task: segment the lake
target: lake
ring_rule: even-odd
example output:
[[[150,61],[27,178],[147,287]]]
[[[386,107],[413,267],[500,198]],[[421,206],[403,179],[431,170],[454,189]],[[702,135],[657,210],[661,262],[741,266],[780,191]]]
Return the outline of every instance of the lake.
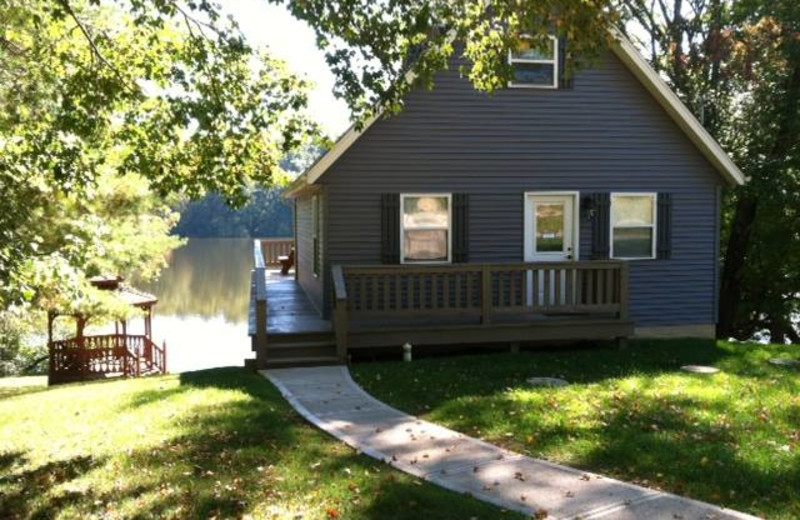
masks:
[[[148,284],[138,283],[138,287],[157,296],[160,302],[154,307],[153,338],[159,345],[165,340],[168,348],[168,370],[173,373],[224,366],[242,366],[245,358],[253,357],[247,324],[252,263],[252,239],[190,239],[188,243],[171,254],[168,267],[162,273],[158,281]]]

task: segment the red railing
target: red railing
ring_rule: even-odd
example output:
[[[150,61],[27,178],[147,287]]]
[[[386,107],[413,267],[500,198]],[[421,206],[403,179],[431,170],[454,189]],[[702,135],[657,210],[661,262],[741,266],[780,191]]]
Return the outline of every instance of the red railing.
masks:
[[[134,335],[111,334],[55,341],[50,344],[50,377],[53,382],[68,380],[90,379],[96,377],[110,376],[139,377],[143,371],[150,372],[166,373],[166,344],[161,349],[146,336]]]

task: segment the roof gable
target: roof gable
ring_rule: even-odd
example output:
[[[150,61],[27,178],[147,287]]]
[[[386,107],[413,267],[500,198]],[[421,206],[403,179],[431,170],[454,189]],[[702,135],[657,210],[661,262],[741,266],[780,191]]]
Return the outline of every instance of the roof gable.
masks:
[[[613,53],[643,86],[722,177],[731,185],[739,185],[745,182],[744,175],[711,135],[703,127],[674,93],[625,37],[616,31],[612,31],[615,43],[610,47]],[[359,131],[353,125],[344,133],[330,150],[320,158],[298,178],[294,182],[286,193],[287,197],[292,197],[308,186],[314,184],[384,113],[379,112],[364,123]],[[409,74],[405,80],[413,81],[413,74]]]

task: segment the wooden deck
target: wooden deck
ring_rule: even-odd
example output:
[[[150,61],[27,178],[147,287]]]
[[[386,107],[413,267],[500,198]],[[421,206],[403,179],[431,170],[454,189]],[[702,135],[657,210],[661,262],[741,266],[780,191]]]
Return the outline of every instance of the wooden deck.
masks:
[[[282,276],[279,271],[268,270],[266,274],[267,310],[267,335],[279,335],[305,333],[332,333],[332,324],[330,320],[322,319],[319,312],[313,305],[292,274]]]
[[[255,364],[258,368],[346,363],[352,350],[385,347],[400,347],[404,344],[421,345],[487,344],[508,343],[514,348],[521,342],[561,340],[625,339],[634,331],[628,315],[628,264],[620,261],[539,262],[496,264],[459,264],[428,266],[401,265],[333,266],[331,270],[333,312],[331,320],[323,319],[292,274],[283,275],[265,262],[261,241],[255,241],[249,329],[256,357]]]
[[[264,306],[266,317],[263,337],[269,346],[269,354],[266,360],[262,363],[263,367],[276,368],[292,366],[313,366],[339,363],[336,353],[334,335],[331,321],[322,319],[319,313],[295,279],[293,271],[286,275],[281,275],[278,269],[265,268],[254,270],[254,277],[262,276],[265,299]],[[256,278],[254,279],[249,318],[249,333],[252,339],[253,351],[258,352],[257,317],[258,306],[255,295],[258,291]]]

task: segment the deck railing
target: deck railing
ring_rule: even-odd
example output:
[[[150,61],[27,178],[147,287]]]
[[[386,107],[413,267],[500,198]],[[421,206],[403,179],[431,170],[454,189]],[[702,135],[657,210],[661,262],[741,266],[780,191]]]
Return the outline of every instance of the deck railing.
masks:
[[[279,257],[284,256],[289,256],[294,245],[294,238],[268,238],[266,239],[257,239],[255,242],[262,261],[265,267],[269,266],[274,267],[280,265]]]
[[[266,365],[267,345],[267,311],[266,276],[266,271],[267,265],[263,256],[261,245],[261,241],[256,240],[254,244],[254,268],[251,273],[251,302],[252,308],[255,314],[253,324],[255,330],[252,337],[253,345],[253,349],[256,353],[256,363],[259,369]]]
[[[50,346],[50,376],[55,383],[62,379],[77,378],[87,378],[96,376],[121,375],[125,377],[139,377],[143,369],[166,374],[166,345],[159,347],[146,336],[138,335],[108,334],[108,335],[88,336],[57,341],[53,341]]]
[[[502,316],[601,315],[625,320],[628,314],[628,263],[615,261],[570,262],[502,264],[472,264],[433,266],[396,265],[392,266],[332,266],[334,300],[334,326],[340,358],[346,355],[347,336],[351,320],[388,320],[406,317],[436,318],[473,317],[481,323],[488,324]]]

